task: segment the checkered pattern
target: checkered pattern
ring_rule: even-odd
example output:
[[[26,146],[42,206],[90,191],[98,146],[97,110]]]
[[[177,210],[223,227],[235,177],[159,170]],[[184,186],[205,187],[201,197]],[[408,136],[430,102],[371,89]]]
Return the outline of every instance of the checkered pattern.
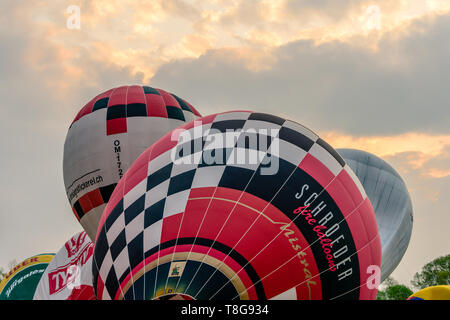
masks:
[[[273,196],[288,178],[290,173],[306,161],[317,161],[334,177],[340,174],[347,166],[340,156],[325,142],[313,132],[297,123],[267,114],[244,112],[230,112],[200,119],[206,119],[201,124],[203,132],[209,132],[206,138],[190,138],[199,125],[185,125],[185,135],[180,136],[179,145],[168,145],[164,150],[164,140],[151,147],[159,150],[159,155],[148,162],[146,177],[138,182],[116,203],[111,211],[106,213],[107,217],[98,235],[94,257],[94,282],[100,276],[107,290],[102,290],[102,299],[114,298],[122,282],[133,268],[139,264],[150,251],[159,245],[165,219],[185,211],[191,190],[203,187],[224,187],[244,191],[270,202]],[[260,174],[266,164],[276,160],[279,165],[278,171],[272,175]],[[206,163],[202,161],[195,163],[186,163],[188,159],[208,159],[207,155],[224,160],[220,163]],[[260,160],[255,163],[238,163],[238,155],[253,156]],[[132,179],[131,175],[127,173],[114,192],[122,192],[125,179]],[[151,151],[147,150],[141,157],[148,157]],[[221,143],[223,137],[234,138]],[[235,132],[226,132],[232,128]],[[261,143],[254,144],[255,139]]]
[[[93,112],[106,108],[107,126],[106,125],[107,135],[109,135],[127,132],[127,118],[134,117],[162,117],[171,119],[175,119],[185,122],[193,121],[193,116],[201,116],[194,107],[184,100],[175,95],[162,90],[146,86],[123,86],[106,91],[99,95],[84,106],[77,115],[72,124],[81,118]]]

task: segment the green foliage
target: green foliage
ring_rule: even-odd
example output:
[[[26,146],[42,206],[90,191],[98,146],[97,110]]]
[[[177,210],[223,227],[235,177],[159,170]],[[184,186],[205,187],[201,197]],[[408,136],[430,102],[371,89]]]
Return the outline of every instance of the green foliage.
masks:
[[[421,289],[431,286],[440,285],[450,285],[450,254],[446,256],[439,257],[430,262],[423,267],[421,272],[417,272],[411,282],[414,287]]]
[[[413,292],[412,290],[406,286],[401,284],[399,284],[390,287],[386,289],[386,295],[389,301],[390,300],[405,300],[414,293]]]
[[[6,276],[9,271],[7,271],[13,269],[13,267],[17,265],[17,264],[16,260],[13,260],[8,263],[8,268],[5,272],[5,269],[1,267],[0,268],[0,281],[2,281],[2,279]]]
[[[411,282],[412,286],[418,290],[437,285],[450,285],[450,255],[438,257],[424,266],[420,272],[417,272]],[[389,276],[382,284],[383,290],[379,289],[377,296],[377,300],[404,300],[414,293],[408,286],[399,283]]]
[[[388,299],[385,292],[380,290],[379,289],[377,295],[376,300],[388,300]]]
[[[379,290],[377,296],[377,300],[406,300],[409,296],[413,294],[413,291],[408,287],[406,285],[400,284],[397,281],[390,277],[389,277],[382,283],[386,290]]]

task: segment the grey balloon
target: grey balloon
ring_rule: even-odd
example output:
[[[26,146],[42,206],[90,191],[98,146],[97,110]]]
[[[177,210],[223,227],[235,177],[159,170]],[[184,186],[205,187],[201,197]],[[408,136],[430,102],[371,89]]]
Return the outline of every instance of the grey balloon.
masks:
[[[351,149],[336,149],[355,173],[362,184],[369,198],[374,209],[381,241],[382,249],[381,281],[383,281],[393,272],[400,262],[408,247],[412,231],[413,223],[413,211],[411,199],[405,183],[399,174],[387,162],[372,154],[361,150]]]

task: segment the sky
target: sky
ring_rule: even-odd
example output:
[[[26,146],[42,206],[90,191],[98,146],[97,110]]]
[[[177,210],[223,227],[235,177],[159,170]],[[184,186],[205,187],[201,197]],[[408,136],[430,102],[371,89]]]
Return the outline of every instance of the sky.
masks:
[[[409,284],[415,272],[432,259],[450,253],[450,89],[450,2],[442,0],[208,0],[66,0],[46,1],[2,0],[0,22],[0,95],[1,99],[0,136],[2,178],[0,182],[0,267],[6,270],[13,259],[18,262],[34,254],[58,251],[71,236],[82,229],[73,215],[65,193],[62,170],[63,148],[67,131],[78,110],[99,93],[120,85],[142,84],[164,89],[186,99],[204,115],[231,110],[250,110],[271,113],[299,122],[317,133],[335,148],[355,148],[370,152],[389,162],[402,176],[411,194],[414,212],[414,226],[409,247],[402,261],[392,275],[399,282]]]

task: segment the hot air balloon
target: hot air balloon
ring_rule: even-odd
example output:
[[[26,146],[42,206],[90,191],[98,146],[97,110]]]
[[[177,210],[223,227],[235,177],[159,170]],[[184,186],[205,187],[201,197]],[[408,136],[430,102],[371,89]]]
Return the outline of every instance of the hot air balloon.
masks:
[[[367,284],[371,275],[370,266],[381,264],[381,251],[375,216],[369,201],[358,179],[335,150],[310,130],[295,122],[267,114],[243,111],[234,111],[202,117],[169,133],[141,154],[117,185],[101,217],[95,243],[93,268],[94,290],[98,299],[162,299],[166,296],[200,300],[271,299],[376,299],[377,288]]]
[[[93,243],[87,235],[85,231],[78,233],[71,237],[57,253],[46,269],[36,289],[33,300],[93,300],[95,299],[92,281],[92,265]]]
[[[95,238],[99,218],[115,186],[128,168],[144,150],[168,132],[194,119],[200,115],[194,107],[184,100],[175,95],[162,90],[144,86],[123,86],[103,92],[86,104],[78,113],[68,131],[64,146],[63,173],[66,192],[74,214],[88,234],[91,239]]]
[[[44,254],[40,254],[26,259],[10,270],[0,283],[0,300],[32,300],[34,294],[37,286],[45,270],[50,262],[53,258],[55,254],[49,253]]]
[[[370,153],[361,150],[349,149],[336,149],[339,153],[353,170],[361,182],[371,202],[375,213],[382,246],[381,282],[385,280],[394,270],[398,266],[408,247],[412,231],[413,223],[413,212],[411,199],[407,188],[403,180],[396,170],[385,161],[378,157]]]
[[[433,286],[422,289],[410,296],[407,300],[450,300],[450,285],[436,285],[438,286]]]

